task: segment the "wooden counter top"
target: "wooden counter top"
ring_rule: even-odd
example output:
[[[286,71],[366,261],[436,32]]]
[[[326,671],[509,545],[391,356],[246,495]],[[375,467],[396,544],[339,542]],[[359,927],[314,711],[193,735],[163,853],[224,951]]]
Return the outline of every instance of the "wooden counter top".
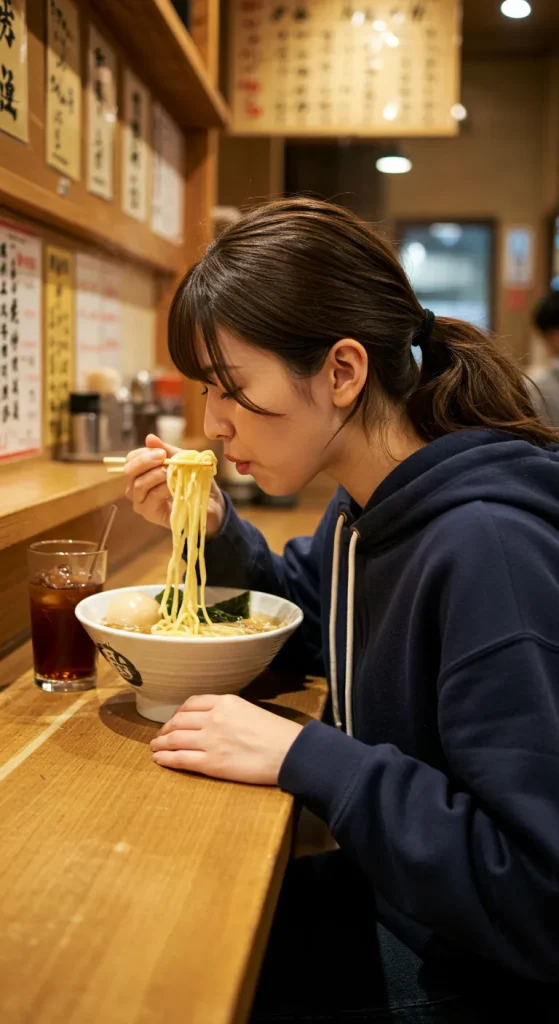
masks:
[[[40,1020],[42,1024],[158,1024],[240,1024],[247,1018],[275,904],[290,849],[294,801],[279,789],[236,785],[158,769],[153,765],[148,745],[158,727],[136,715],[133,693],[119,683],[107,664],[102,662],[98,689],[82,695],[46,695],[35,688],[30,670],[11,681],[30,660],[29,646],[9,656],[0,668],[0,701],[0,848],[2,964],[0,1015],[3,1024]],[[303,684],[273,678],[253,689],[250,695],[299,720],[322,715],[326,694],[325,682],[313,679]],[[170,548],[167,540],[112,577],[111,587],[162,579]]]
[[[0,466],[0,550],[21,542],[39,533],[43,533],[63,523],[123,497],[125,487],[123,478],[115,474],[107,474],[104,465],[63,463],[38,458],[23,461],[10,465]]]

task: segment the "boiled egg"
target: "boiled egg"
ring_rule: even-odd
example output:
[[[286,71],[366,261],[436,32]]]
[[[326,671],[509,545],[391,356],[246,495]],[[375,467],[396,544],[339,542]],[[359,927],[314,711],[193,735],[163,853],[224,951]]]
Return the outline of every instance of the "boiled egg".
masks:
[[[154,598],[141,591],[131,591],[117,594],[113,599],[108,607],[106,614],[106,622],[116,627],[129,628],[134,627],[142,629],[146,629],[156,624],[159,619],[160,606]]]

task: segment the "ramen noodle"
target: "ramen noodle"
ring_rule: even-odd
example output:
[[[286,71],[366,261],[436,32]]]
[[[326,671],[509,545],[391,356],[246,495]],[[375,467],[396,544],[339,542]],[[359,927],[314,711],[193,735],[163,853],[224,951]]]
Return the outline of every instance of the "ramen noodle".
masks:
[[[212,627],[205,603],[206,572],[205,559],[205,544],[208,508],[212,482],[217,466],[215,454],[209,450],[200,453],[195,451],[185,450],[174,455],[168,468],[167,479],[169,489],[173,499],[170,520],[172,535],[172,552],[167,571],[166,585],[161,604],[161,618],[151,631],[171,635],[186,634],[199,635],[201,624],[198,613],[200,607],[206,624]],[[186,570],[182,600],[180,588],[185,544],[187,548]],[[200,603],[198,603],[198,590],[197,567],[200,575]],[[171,592],[173,596],[170,610],[168,606]]]

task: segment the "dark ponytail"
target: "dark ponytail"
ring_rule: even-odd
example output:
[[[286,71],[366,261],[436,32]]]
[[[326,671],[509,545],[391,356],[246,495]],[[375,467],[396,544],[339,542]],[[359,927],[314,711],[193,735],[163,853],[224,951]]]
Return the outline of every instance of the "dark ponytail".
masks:
[[[417,431],[428,440],[469,427],[485,427],[505,430],[536,444],[543,445],[559,441],[559,434],[539,420],[535,411],[527,380],[515,363],[501,348],[496,339],[466,322],[440,317],[435,320],[431,335],[422,351],[422,362],[419,384],[406,403],[407,412]]]
[[[182,281],[172,305],[169,327],[169,350],[176,365],[186,376],[208,382],[209,374],[201,363],[197,339],[203,337],[214,375],[228,392],[236,387],[222,359],[217,334],[219,327],[283,359],[297,378],[309,378],[320,370],[332,345],[346,336],[364,345],[369,359],[369,377],[352,416],[360,410],[367,425],[383,416],[383,400],[406,410],[417,432],[427,441],[465,428],[490,427],[508,431],[539,446],[559,441],[559,434],[538,420],[524,375],[490,335],[466,323],[445,318],[427,319],[400,262],[388,244],[345,209],[306,198],[277,201],[254,210],[224,231]],[[257,413],[267,413],[237,391],[236,401]],[[419,368],[411,350],[415,343],[421,344],[422,358]]]

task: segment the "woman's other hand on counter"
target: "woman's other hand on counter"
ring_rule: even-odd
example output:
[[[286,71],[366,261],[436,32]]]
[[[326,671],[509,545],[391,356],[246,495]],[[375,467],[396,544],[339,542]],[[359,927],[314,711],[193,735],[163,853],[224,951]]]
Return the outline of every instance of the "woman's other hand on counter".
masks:
[[[160,731],[151,744],[154,762],[164,767],[191,771],[222,779],[253,784],[276,785],[280,769],[289,749],[301,731],[302,726],[280,715],[268,711],[236,695],[227,694],[216,696],[192,696]]]
[[[131,451],[128,455],[124,470],[127,481],[126,497],[132,502],[134,511],[151,523],[169,528],[172,500],[167,483],[167,470],[163,464],[164,460],[176,454],[180,449],[164,443],[156,435],[148,435],[145,447]],[[222,527],[225,514],[225,504],[223,496],[214,479],[208,508],[207,535],[208,539],[216,535]]]

